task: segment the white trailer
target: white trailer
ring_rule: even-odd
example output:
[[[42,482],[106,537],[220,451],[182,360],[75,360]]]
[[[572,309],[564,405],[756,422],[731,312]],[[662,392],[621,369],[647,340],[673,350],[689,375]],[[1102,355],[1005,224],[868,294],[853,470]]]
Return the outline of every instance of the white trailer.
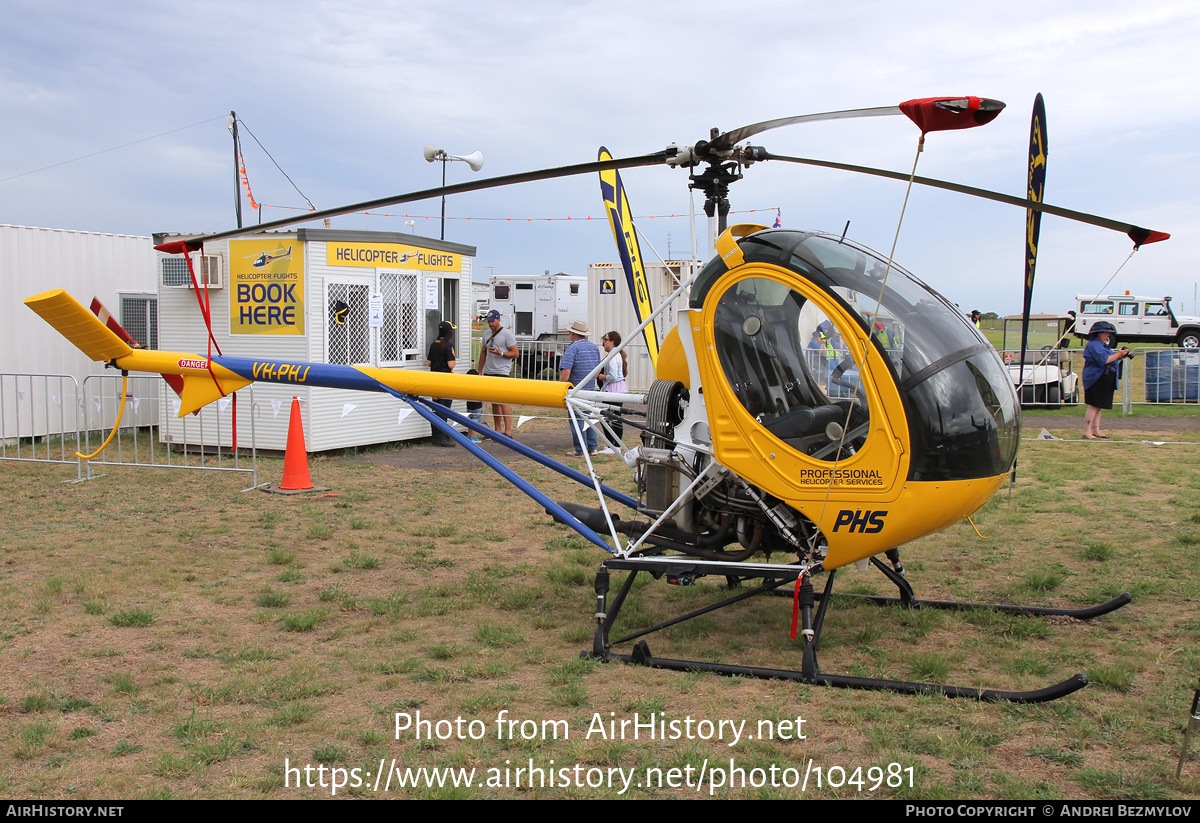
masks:
[[[543,276],[497,276],[490,279],[491,297],[490,308],[500,312],[503,325],[513,331],[518,341],[546,340],[561,336],[565,337],[570,323],[575,320],[585,320],[588,316],[588,303],[587,278],[560,273],[552,275],[548,273]]]

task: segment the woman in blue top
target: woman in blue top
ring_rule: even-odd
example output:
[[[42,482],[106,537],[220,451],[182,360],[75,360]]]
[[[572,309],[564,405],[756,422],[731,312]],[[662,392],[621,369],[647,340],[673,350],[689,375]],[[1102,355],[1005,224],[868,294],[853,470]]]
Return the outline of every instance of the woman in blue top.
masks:
[[[1112,364],[1131,355],[1126,346],[1114,352],[1111,347],[1116,340],[1116,328],[1108,321],[1098,321],[1092,325],[1089,335],[1089,341],[1084,351],[1083,383],[1087,410],[1085,416],[1084,439],[1108,438],[1100,429],[1101,410],[1112,408],[1117,379],[1116,369]]]

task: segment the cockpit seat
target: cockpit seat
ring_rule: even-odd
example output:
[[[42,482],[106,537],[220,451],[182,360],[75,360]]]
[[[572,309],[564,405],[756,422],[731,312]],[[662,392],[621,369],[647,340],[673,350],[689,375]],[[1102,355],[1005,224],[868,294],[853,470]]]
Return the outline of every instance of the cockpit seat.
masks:
[[[809,437],[824,432],[829,423],[844,423],[846,416],[845,410],[837,405],[831,404],[813,408],[799,409],[787,413],[767,423],[766,428],[779,438],[786,440]]]

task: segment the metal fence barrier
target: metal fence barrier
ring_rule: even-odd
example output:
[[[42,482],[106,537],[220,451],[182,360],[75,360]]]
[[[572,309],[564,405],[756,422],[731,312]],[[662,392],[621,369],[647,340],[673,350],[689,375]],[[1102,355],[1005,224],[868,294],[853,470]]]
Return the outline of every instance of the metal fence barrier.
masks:
[[[255,444],[253,386],[240,390],[249,402],[242,405],[251,413],[244,415],[250,422],[250,467],[243,466],[239,450],[234,448],[233,425],[223,426],[221,420],[225,415],[219,414],[209,428],[215,428],[215,445],[188,445],[193,442],[206,443],[205,415],[182,417],[183,434],[176,445],[166,441],[159,423],[166,414],[177,414],[178,398],[160,377],[132,377],[125,397],[121,398],[122,378],[116,374],[89,375],[83,382],[84,453],[92,453],[92,437],[105,438],[115,422],[118,404],[124,402],[126,406],[120,429],[106,450],[93,459],[84,461],[86,478],[91,479],[91,465],[128,465],[163,468],[180,468],[240,472],[250,474],[253,488],[257,486],[257,456]],[[216,401],[221,410],[233,400],[230,396]],[[245,447],[244,437],[238,446]],[[196,437],[189,436],[194,428]]]
[[[851,357],[848,349],[828,348],[805,348],[804,354],[807,367],[818,383],[823,386],[826,393],[830,398],[849,398],[854,396],[859,382],[859,372]]]
[[[517,346],[520,355],[513,366],[513,376],[537,380],[558,381],[560,376],[560,364],[562,357],[571,341],[548,340],[550,341],[518,341]]]
[[[1133,404],[1200,404],[1200,351],[1175,348],[1137,348],[1132,364],[1126,363],[1120,386],[1123,414],[1131,414]],[[1083,359],[1082,350],[1054,349],[1034,349],[1026,352],[1025,385],[1021,386],[1020,403],[1029,406],[1079,406],[1085,404],[1082,379]],[[514,364],[512,374],[523,378],[555,381],[559,379],[560,363],[569,341],[518,341],[520,356]],[[858,378],[857,368],[850,368],[840,374],[834,374],[837,365],[850,353],[846,350],[805,349],[806,362],[813,376],[824,386],[831,398],[853,397]],[[1015,350],[998,350],[1016,385],[1020,352]],[[1060,375],[1055,389],[1053,369],[1059,369]]]
[[[511,376],[538,380],[555,381],[559,380],[559,363],[570,341],[552,340],[542,340],[538,341],[518,340],[517,345],[519,356],[512,365]],[[482,340],[476,335],[472,340],[472,353],[469,367],[474,368],[479,358]]]
[[[123,396],[120,374],[90,374],[81,384],[71,375],[2,373],[0,381],[0,459],[77,464],[77,480],[94,479],[93,465],[191,469],[239,472],[251,475],[251,488],[257,487],[257,453],[255,443],[255,406],[252,387],[241,390],[249,430],[248,444],[244,435],[234,449],[232,425],[222,427],[220,414],[216,419],[216,446],[188,445],[193,441],[205,442],[204,415],[182,421],[183,433],[177,445],[164,441],[160,420],[178,408],[176,396],[158,376],[131,376]],[[92,453],[112,431],[122,404],[121,424],[107,448],[91,460],[76,455]],[[249,450],[249,466],[244,465],[240,449]],[[189,437],[189,428],[199,437]]]
[[[1200,351],[1170,347],[1140,347],[1132,349],[1133,359],[1123,361],[1116,402],[1120,403],[1122,414],[1132,415],[1134,405],[1200,405]],[[1082,350],[1054,350],[1046,360],[1047,351],[1043,350],[1030,350],[1026,355],[1026,376],[1035,387],[1026,384],[1021,393],[1022,405],[1084,405],[1083,369],[1084,363]],[[1057,403],[1043,387],[1047,384],[1041,369],[1047,366],[1056,367],[1077,376],[1074,401],[1065,395],[1060,396]],[[999,351],[1016,383],[1016,367],[1019,351]],[[1030,380],[1030,367],[1038,369]]]
[[[60,374],[0,373],[0,459],[9,460],[66,463],[80,463],[75,456],[79,441],[79,410],[81,406],[80,386],[74,376]]]
[[[1123,409],[1124,414],[1131,414],[1133,404],[1172,405],[1200,404],[1200,350],[1173,348],[1156,348],[1141,347],[1131,350],[1134,356],[1132,361],[1124,360],[1121,384]]]

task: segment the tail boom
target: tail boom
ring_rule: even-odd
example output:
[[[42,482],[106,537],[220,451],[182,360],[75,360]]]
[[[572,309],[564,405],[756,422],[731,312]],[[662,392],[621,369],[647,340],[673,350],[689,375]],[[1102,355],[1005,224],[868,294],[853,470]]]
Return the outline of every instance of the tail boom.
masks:
[[[195,411],[216,399],[255,382],[385,392],[389,389],[411,395],[565,409],[569,383],[553,382],[400,369],[342,365],[259,358],[217,356],[210,359],[194,354],[132,348],[82,305],[60,288],[27,298],[24,302],[92,360],[103,361],[122,370],[182,376],[183,382],[179,417]]]

